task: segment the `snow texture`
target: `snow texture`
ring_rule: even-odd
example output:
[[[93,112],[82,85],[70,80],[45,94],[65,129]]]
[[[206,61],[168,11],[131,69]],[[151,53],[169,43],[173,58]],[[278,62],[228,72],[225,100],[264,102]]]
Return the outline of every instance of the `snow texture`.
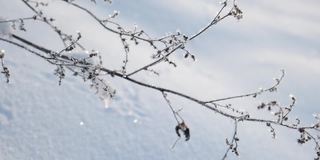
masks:
[[[12,30],[9,22],[1,22],[1,21],[5,21],[6,20],[0,17],[0,33],[0,37],[5,37],[10,36],[10,35],[12,32]]]

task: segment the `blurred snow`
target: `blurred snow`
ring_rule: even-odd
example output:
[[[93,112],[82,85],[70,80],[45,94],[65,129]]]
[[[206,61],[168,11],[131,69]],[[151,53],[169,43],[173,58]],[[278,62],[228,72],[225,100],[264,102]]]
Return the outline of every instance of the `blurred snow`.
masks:
[[[12,29],[11,28],[10,23],[6,22],[1,22],[1,21],[5,21],[5,19],[1,17],[0,16],[0,37],[6,36],[6,37],[10,35],[12,33]]]

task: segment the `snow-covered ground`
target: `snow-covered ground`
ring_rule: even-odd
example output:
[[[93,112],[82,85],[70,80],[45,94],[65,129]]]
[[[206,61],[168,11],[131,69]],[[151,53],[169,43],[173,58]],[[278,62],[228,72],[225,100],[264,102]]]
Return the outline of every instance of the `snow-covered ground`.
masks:
[[[191,140],[187,142],[180,141],[172,151],[171,146],[177,138],[174,131],[175,121],[160,93],[134,85],[119,79],[110,79],[110,83],[117,91],[117,96],[107,108],[94,93],[87,84],[80,79],[69,75],[63,80],[62,85],[58,87],[58,79],[53,73],[54,68],[38,58],[22,50],[0,41],[0,49],[6,49],[5,62],[11,73],[10,83],[6,84],[2,74],[0,85],[0,160],[36,160],[40,159],[51,160],[105,160],[143,159],[164,160],[183,159],[187,160],[202,159],[220,159],[226,150],[225,139],[230,137],[232,133],[232,122],[199,106],[175,97],[170,97],[173,103],[177,108],[184,107],[182,113],[191,130]],[[243,28],[235,28],[239,33],[234,32],[235,38],[230,39],[230,24],[242,26],[227,19],[228,26],[223,24],[217,29],[219,40],[210,37],[215,35],[214,31],[208,32],[209,36],[204,36],[189,47],[199,53],[198,61],[194,63],[182,60],[177,56],[178,69],[162,66],[157,67],[162,74],[159,78],[153,75],[139,76],[139,79],[175,89],[197,97],[221,97],[254,90],[262,85],[268,85],[272,83],[272,77],[276,75],[281,66],[286,68],[289,75],[283,88],[284,92],[277,94],[285,104],[288,100],[287,95],[294,91],[299,101],[297,111],[292,113],[311,124],[311,113],[319,111],[315,105],[319,105],[315,95],[319,95],[319,52],[318,41],[314,41],[312,37],[297,38],[302,47],[296,49],[290,56],[290,51],[280,48],[266,36],[265,40],[270,49],[261,51],[261,44],[249,49],[242,44]],[[261,125],[249,123],[239,124],[239,145],[240,158],[230,154],[230,159],[313,159],[312,145],[299,146],[296,141],[299,135],[281,128],[277,128],[277,140],[272,139],[268,129]],[[97,26],[89,17],[73,8],[53,0],[48,13],[58,18],[56,23],[70,33],[75,33],[79,29],[85,38],[80,41],[91,49],[98,49],[102,54],[105,67],[120,67],[122,56],[121,43],[117,36],[107,33]],[[117,8],[124,14],[123,24],[132,25],[134,20],[139,24],[145,24],[146,28],[152,28],[152,22],[146,22],[142,19],[146,16],[147,21],[150,17],[134,12],[142,7],[148,8],[152,4],[161,9],[162,3],[141,1],[141,6],[137,6],[131,2],[115,1],[112,7]],[[61,47],[59,39],[53,40],[54,34],[48,31],[46,26],[32,24],[27,22],[26,26],[28,33],[17,33],[49,48]],[[18,0],[8,1],[0,0],[0,16],[7,18],[24,17],[32,13]],[[200,44],[200,40],[205,41],[206,39],[216,43],[226,45],[235,41],[240,43],[233,45],[239,49],[237,56],[233,51],[238,49],[225,48],[226,56],[212,54],[212,45],[206,42]],[[148,61],[140,57],[150,56],[147,48],[143,46],[133,50],[132,61],[128,66],[134,68]],[[284,35],[278,39],[285,45],[297,43]],[[103,6],[98,6],[98,15],[114,11]],[[313,55],[299,53],[305,48],[309,48]],[[187,27],[180,30],[192,30],[194,26],[189,26],[182,20],[180,21]],[[137,18],[127,19],[125,13],[131,11],[138,14],[126,15]],[[168,30],[175,27],[176,22],[168,23]],[[310,35],[291,29],[297,35]],[[163,30],[157,31],[149,29],[157,35],[161,35]],[[247,41],[258,43],[250,36]],[[296,68],[295,64],[301,65],[305,70]],[[169,6],[168,13],[175,13],[180,11],[171,11]],[[251,11],[248,3],[244,3],[247,9]],[[94,8],[93,4],[88,2],[89,8]],[[281,54],[276,59],[273,55],[277,53]],[[140,11],[146,13],[151,12],[146,9]],[[214,52],[220,52],[220,48],[215,48]],[[198,5],[209,3],[204,0]],[[199,23],[204,22],[204,19],[199,19]],[[250,102],[242,102],[243,106]],[[164,13],[162,19],[168,16]],[[269,26],[272,32],[274,26]],[[196,7],[192,12],[198,11]],[[255,52],[259,55],[249,54]],[[5,32],[0,29],[0,34]],[[313,34],[318,35],[318,31]]]

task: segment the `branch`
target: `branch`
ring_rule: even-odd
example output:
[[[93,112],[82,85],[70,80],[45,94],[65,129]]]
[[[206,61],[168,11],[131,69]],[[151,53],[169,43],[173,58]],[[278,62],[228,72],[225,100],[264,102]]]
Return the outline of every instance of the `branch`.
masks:
[[[259,91],[254,92],[241,95],[234,96],[222,98],[221,99],[217,99],[204,102],[206,103],[210,103],[222,101],[226,101],[226,100],[242,98],[249,97],[253,97],[255,98],[256,96],[261,94],[265,92],[272,92],[276,91],[278,86],[279,86],[283,79],[285,75],[285,72],[282,68],[281,73],[281,74],[280,78],[275,79],[276,81],[276,83],[272,86],[266,89],[262,89]]]
[[[96,15],[87,9],[75,3],[65,0],[61,0],[83,11],[89,15],[102,26],[102,27],[111,32],[117,34],[121,36],[125,36],[129,37],[134,40],[137,39],[148,43],[152,45],[156,49],[159,47],[154,46],[156,42],[159,42],[165,45],[166,47],[161,50],[158,50],[158,53],[166,52],[167,53],[160,58],[135,70],[128,74],[127,75],[127,76],[131,76],[141,71],[146,70],[151,67],[165,60],[168,60],[168,57],[177,50],[180,49],[184,49],[184,45],[189,41],[193,40],[194,39],[203,33],[208,29],[219,22],[227,17],[232,15],[232,9],[225,15],[224,16],[220,16],[222,12],[225,8],[227,5],[227,1],[223,3],[222,7],[212,21],[212,22],[199,32],[188,38],[188,36],[183,35],[183,37],[184,41],[181,41],[181,42],[174,45],[168,45],[166,41],[165,40],[172,37],[178,36],[181,34],[175,35],[170,35],[166,36],[156,39],[151,39],[148,35],[147,37],[149,38],[143,38],[141,33],[143,33],[147,35],[143,30],[139,32],[135,32],[140,34],[136,34],[132,32],[124,30],[118,23],[108,20],[103,20],[99,19]],[[116,30],[109,27],[105,24],[106,22],[110,23],[116,26],[119,31]],[[124,61],[123,71],[124,70],[127,62],[127,51],[126,53],[126,58]],[[233,6],[235,5],[235,1],[233,1]],[[171,41],[173,40],[169,40],[169,42]]]
[[[238,127],[238,120],[234,120],[234,129],[232,138],[231,142],[227,139],[226,138],[226,143],[228,147],[223,157],[222,156],[222,160],[225,160],[226,159],[228,154],[231,149],[232,151],[235,155],[239,156],[238,149],[238,144],[239,138],[237,137]]]
[[[111,20],[117,15],[116,13],[107,19],[99,19],[94,13],[72,1],[61,0],[83,11],[89,15],[109,32],[119,35],[126,54],[123,66],[122,73],[116,70],[103,67],[101,58],[95,53],[88,54],[87,57],[78,59],[62,53],[73,50],[76,46],[84,50],[86,49],[79,42],[81,36],[80,32],[75,40],[71,35],[67,34],[53,24],[51,20],[43,14],[42,10],[38,9],[39,4],[36,1],[26,0],[21,1],[36,14],[32,17],[20,18],[23,20],[36,19],[41,21],[48,25],[59,37],[64,44],[64,48],[57,51],[51,50],[15,34],[11,34],[12,39],[6,39],[0,37],[0,41],[10,44],[23,49],[45,60],[49,63],[57,67],[55,73],[59,78],[59,85],[65,76],[65,69],[68,69],[74,75],[78,75],[82,77],[84,81],[90,80],[92,86],[96,89],[96,93],[103,92],[103,95],[112,98],[115,93],[101,76],[108,75],[112,77],[117,77],[123,80],[161,93],[164,99],[171,110],[177,123],[175,130],[179,138],[173,145],[173,148],[180,138],[180,131],[185,135],[186,141],[190,139],[190,131],[181,115],[172,105],[168,97],[170,95],[174,95],[194,103],[198,106],[206,108],[226,118],[234,121],[234,130],[231,142],[227,139],[227,144],[229,147],[223,157],[225,159],[230,150],[238,156],[238,142],[237,131],[239,122],[252,122],[265,125],[272,129],[272,133],[275,137],[275,130],[272,125],[286,128],[300,133],[301,135],[297,142],[302,144],[311,141],[315,144],[315,150],[319,159],[320,153],[319,140],[320,122],[310,126],[301,126],[299,118],[297,124],[287,122],[289,114],[293,109],[296,99],[291,96],[292,102],[288,107],[281,106],[275,101],[261,104],[256,108],[261,109],[267,108],[268,111],[277,110],[275,114],[275,121],[273,118],[267,119],[252,116],[248,113],[241,112],[230,105],[220,104],[228,100],[250,97],[256,97],[261,94],[268,92],[275,92],[286,74],[282,69],[280,78],[276,79],[276,83],[269,88],[250,93],[217,99],[206,100],[202,100],[178,91],[144,82],[134,78],[131,76],[145,70],[150,70],[149,68],[163,62],[175,65],[168,57],[180,49],[188,54],[184,55],[187,57],[191,54],[185,48],[186,44],[204,33],[210,28],[227,17],[232,16],[238,19],[242,18],[242,12],[235,3],[234,0],[231,8],[225,15],[221,15],[227,6],[228,1],[224,1],[220,10],[210,23],[189,38],[185,35],[179,32],[158,38],[152,38],[142,30],[127,30],[119,24]],[[129,39],[138,45],[140,41],[150,44],[156,52],[153,57],[154,61],[139,68],[127,74],[126,67],[129,60],[129,45],[126,40]],[[100,64],[94,64],[87,61],[94,57],[99,57]],[[0,23],[14,23],[17,19],[0,21]],[[1,58],[1,65],[4,71],[3,55]],[[109,26],[110,23],[113,27]],[[194,59],[193,55],[190,56]],[[41,5],[46,6],[47,4]]]
[[[213,102],[208,103],[206,102],[180,92],[157,86],[142,82],[124,75],[115,71],[101,67],[100,71],[112,76],[115,76],[133,83],[153,90],[158,91],[162,93],[169,93],[186,99],[196,103],[201,106],[202,106],[219,114],[224,117],[229,118],[238,122],[239,121],[248,122],[263,123],[268,125],[272,124],[276,125],[301,132],[301,130],[313,130],[319,133],[319,125],[309,126],[301,126],[286,124],[281,121],[276,121],[264,119],[250,118],[250,115],[238,116],[228,113],[218,109],[217,106],[221,104]],[[40,50],[48,54],[55,52],[38,45],[34,43],[28,41],[20,37],[21,38],[16,38],[26,44],[32,47]],[[44,58],[49,62],[47,58],[19,44],[6,39],[0,38],[0,40],[4,41],[17,46],[26,50],[42,58]],[[73,64],[74,67],[85,68],[86,63],[82,62],[78,63],[82,65]],[[57,61],[62,60],[65,62],[71,61],[73,60],[62,56],[61,59],[56,59]],[[318,142],[316,138],[312,138],[318,148]],[[176,115],[174,110],[171,105],[172,112]],[[310,132],[303,132],[307,134]],[[280,80],[284,77],[281,76]],[[59,65],[65,65],[63,63]],[[13,37],[18,37],[17,35]],[[239,96],[234,96],[237,97]],[[229,99],[231,98],[226,98]],[[219,100],[222,101],[224,100]]]

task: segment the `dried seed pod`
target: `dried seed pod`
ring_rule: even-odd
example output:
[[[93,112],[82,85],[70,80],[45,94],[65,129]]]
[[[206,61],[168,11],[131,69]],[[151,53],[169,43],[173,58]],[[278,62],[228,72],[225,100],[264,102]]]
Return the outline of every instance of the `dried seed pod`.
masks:
[[[190,138],[190,130],[184,122],[180,123],[175,127],[176,135],[177,133],[178,137],[181,137],[181,135],[179,131],[182,131],[185,137],[185,139],[187,142]]]

